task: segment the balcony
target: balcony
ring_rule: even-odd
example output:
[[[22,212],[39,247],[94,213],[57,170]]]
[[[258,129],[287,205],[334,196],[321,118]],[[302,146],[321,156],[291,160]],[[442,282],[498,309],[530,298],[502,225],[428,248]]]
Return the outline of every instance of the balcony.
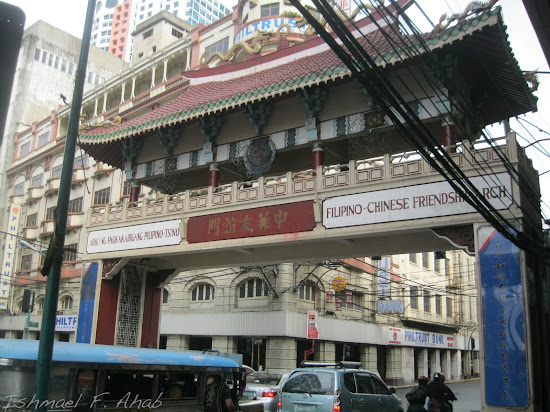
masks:
[[[60,178],[52,178],[47,181],[47,183],[45,192],[45,196],[49,197],[52,196],[57,196],[58,192],[59,192]]]
[[[40,234],[39,233],[40,238],[49,237],[53,235],[54,231],[54,221],[52,220],[46,220],[41,223],[41,227]]]
[[[95,173],[94,174],[94,178],[99,180],[100,179],[104,177],[109,176],[114,170],[114,168],[110,167],[102,162],[97,162],[96,167]]]
[[[72,186],[77,185],[82,185],[87,179],[87,172],[88,168],[83,168],[85,169],[77,169],[73,170],[73,172],[71,184]]]
[[[130,203],[126,198],[122,203],[93,207],[89,210],[88,223],[92,226],[126,221],[130,225],[132,220],[143,219],[150,221],[165,220],[171,215],[178,218],[189,213],[195,215],[201,212],[206,214],[223,212],[229,210],[262,206],[275,203],[287,203],[341,195],[387,188],[391,185],[401,187],[442,180],[438,172],[427,162],[415,153],[399,153],[370,159],[351,161],[345,164],[318,167],[318,170],[306,170],[291,172],[278,176],[261,177],[255,181],[235,182],[221,186],[186,191],[153,199],[143,198],[136,202]],[[449,153],[455,162],[470,176],[477,176],[476,160],[489,164],[496,168],[502,163],[497,152],[491,148],[474,148],[470,142],[466,141],[457,145],[456,153]],[[506,144],[501,144],[497,150],[502,152],[512,161],[517,160],[517,144],[512,136]]]
[[[35,239],[39,237],[40,233],[40,228],[38,227],[24,227],[23,230],[23,237],[26,239]]]
[[[44,187],[33,187],[28,189],[27,196],[27,204],[31,204],[35,202],[37,202],[42,198],[44,191]]]
[[[76,232],[77,231],[84,225],[85,219],[85,215],[84,213],[80,213],[74,214],[69,213],[69,214],[67,218],[67,231],[72,230]]]

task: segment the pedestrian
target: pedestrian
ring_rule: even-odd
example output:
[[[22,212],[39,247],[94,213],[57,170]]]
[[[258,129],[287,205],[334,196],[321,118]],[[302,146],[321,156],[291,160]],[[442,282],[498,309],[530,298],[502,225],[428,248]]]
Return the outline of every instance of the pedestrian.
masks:
[[[206,382],[205,410],[206,411],[218,411],[219,409],[214,406],[217,390],[220,380],[218,376],[208,376]],[[235,412],[237,409],[233,401],[231,390],[227,384],[223,383],[222,391],[221,396],[221,410],[224,412]]]
[[[430,399],[428,411],[431,412],[452,412],[453,409],[451,401],[457,399],[453,392],[444,382],[444,377],[440,372],[436,372],[432,381],[427,384],[427,391]]]
[[[418,379],[418,386],[414,388],[406,394],[407,401],[410,402],[406,412],[427,412],[424,406],[426,398],[428,394],[427,389],[428,378],[424,376],[420,376]]]

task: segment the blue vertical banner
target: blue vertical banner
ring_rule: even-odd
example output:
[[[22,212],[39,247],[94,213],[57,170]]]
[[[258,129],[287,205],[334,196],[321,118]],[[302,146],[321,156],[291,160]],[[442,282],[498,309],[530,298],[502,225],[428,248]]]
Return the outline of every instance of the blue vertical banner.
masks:
[[[528,382],[526,358],[524,306],[520,261],[520,251],[516,246],[491,227],[483,227],[478,230],[480,272],[482,291],[483,327],[485,367],[485,396],[487,405],[509,407],[527,407],[529,403]]]
[[[94,318],[94,311],[96,296],[96,290],[98,271],[98,262],[92,262],[83,275],[79,310],[76,342],[83,343],[91,343],[92,339],[92,335]]]

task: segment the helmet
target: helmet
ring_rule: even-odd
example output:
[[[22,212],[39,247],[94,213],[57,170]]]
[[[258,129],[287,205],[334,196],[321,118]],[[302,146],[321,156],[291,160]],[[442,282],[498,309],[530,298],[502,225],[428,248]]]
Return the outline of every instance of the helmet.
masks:
[[[427,384],[429,380],[430,379],[425,376],[422,376],[418,377],[418,380],[419,384]]]
[[[435,373],[434,374],[434,380],[438,381],[442,381],[442,374],[438,372],[437,372]]]

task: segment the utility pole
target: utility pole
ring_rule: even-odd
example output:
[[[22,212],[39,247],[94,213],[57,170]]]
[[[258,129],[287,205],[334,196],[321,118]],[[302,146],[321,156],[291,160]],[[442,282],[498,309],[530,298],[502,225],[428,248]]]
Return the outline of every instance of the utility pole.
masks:
[[[50,243],[42,274],[47,274],[46,292],[37,362],[36,381],[36,388],[37,410],[45,412],[48,408],[46,403],[48,399],[56,320],[58,298],[63,256],[63,250],[67,221],[72,175],[80,117],[81,106],[90,44],[90,40],[96,1],[88,0],[88,5],[81,46],[79,61],[77,67],[67,135],[64,152],[64,159],[59,188],[59,195],[56,209],[54,234]]]

